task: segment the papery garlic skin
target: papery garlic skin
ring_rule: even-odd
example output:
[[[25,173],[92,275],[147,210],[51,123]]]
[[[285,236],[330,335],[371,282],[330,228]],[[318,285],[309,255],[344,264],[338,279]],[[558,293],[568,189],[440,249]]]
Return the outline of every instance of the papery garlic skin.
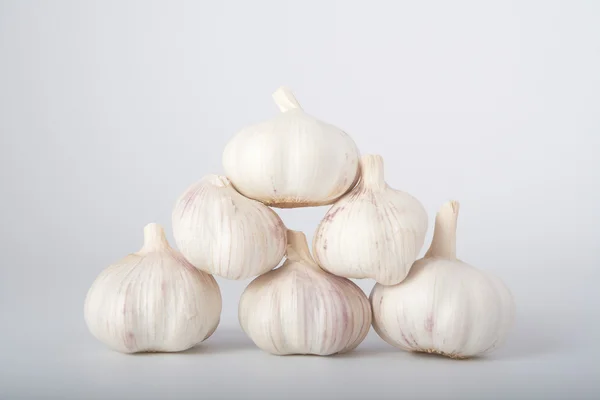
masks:
[[[336,275],[355,279],[370,278],[381,284],[390,285],[399,283],[406,277],[412,264],[416,260],[423,245],[428,226],[428,216],[422,204],[415,198],[407,193],[390,188],[385,182],[383,174],[383,158],[377,155],[363,155],[361,159],[361,180],[354,188],[331,207],[318,227],[314,236],[313,251],[316,261],[324,269]]]
[[[226,145],[223,155],[223,164],[226,174],[231,180],[238,191],[247,197],[258,200],[270,206],[281,208],[291,208],[331,204],[350,189],[356,182],[359,175],[358,166],[359,151],[353,140],[343,131],[329,124],[316,119],[304,112],[289,89],[281,87],[272,96],[283,113],[270,120],[247,127],[238,132]]]
[[[304,234],[300,232],[288,231],[288,244],[287,259],[281,267],[257,278],[246,288],[241,297],[239,307],[239,321],[244,331],[254,342],[262,350],[278,355],[302,354],[329,355],[350,351],[359,345],[368,333],[371,321],[371,309],[367,298],[363,291],[350,280],[332,275],[320,269],[311,257]]]
[[[505,340],[514,322],[515,310],[514,300],[509,290],[498,278],[456,259],[455,252],[455,235],[459,204],[455,202],[449,202],[443,206],[437,216],[433,242],[426,256],[415,263],[406,279],[398,285],[392,286],[375,285],[370,297],[373,313],[373,325],[376,332],[388,343],[405,350],[440,354],[454,358],[467,358],[490,352],[500,346]]]
[[[237,280],[249,278],[269,271],[279,264],[285,254],[286,242],[286,229],[281,219],[272,209],[257,201],[246,198],[236,191],[226,176],[208,175],[187,189],[178,200],[172,214],[173,233],[178,248],[190,263],[200,270],[229,279]]]
[[[183,256],[169,246],[164,235],[163,229],[157,224],[148,224],[144,230],[145,243],[141,250],[128,256],[101,272],[88,291],[84,308],[85,321],[91,333],[99,340],[113,349],[125,353],[148,352],[176,352],[188,349],[208,338],[215,330],[219,324],[222,302],[220,291],[216,281],[212,276],[198,270],[186,261]]]

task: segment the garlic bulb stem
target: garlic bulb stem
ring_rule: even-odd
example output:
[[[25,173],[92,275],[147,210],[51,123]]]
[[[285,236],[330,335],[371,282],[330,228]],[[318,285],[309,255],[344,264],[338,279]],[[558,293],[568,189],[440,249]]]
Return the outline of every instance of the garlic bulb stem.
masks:
[[[153,223],[149,223],[144,228],[144,243],[142,248],[138,253],[146,253],[163,250],[169,247],[165,234],[164,230],[159,224]]]
[[[308,264],[312,266],[317,266],[310,252],[305,234],[302,232],[287,229],[287,241],[286,258],[296,262]]]
[[[292,92],[289,88],[285,87],[281,87],[275,91],[272,96],[275,102],[282,112],[286,112],[290,110],[297,109],[302,109]]]
[[[360,159],[360,169],[364,187],[370,189],[385,189],[387,185],[384,179],[384,164],[382,156],[378,155],[363,155]]]
[[[430,258],[435,257],[453,260],[456,260],[456,238],[457,222],[459,211],[459,202],[455,201],[449,201],[442,206],[436,215],[434,231],[432,242],[424,258]]]

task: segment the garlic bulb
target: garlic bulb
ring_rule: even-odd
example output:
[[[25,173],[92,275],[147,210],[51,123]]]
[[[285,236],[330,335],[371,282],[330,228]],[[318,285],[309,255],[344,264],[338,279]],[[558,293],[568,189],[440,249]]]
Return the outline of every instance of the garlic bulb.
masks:
[[[390,188],[384,180],[382,157],[377,155],[363,155],[360,161],[362,176],[357,186],[332,206],[318,227],[314,237],[313,250],[317,263],[324,269],[336,275],[348,278],[371,278],[384,285],[392,285],[401,282],[406,276],[412,264],[416,259],[423,245],[428,223],[427,213],[419,201],[410,195]]]
[[[262,203],[246,198],[237,192],[225,176],[209,175],[187,189],[178,200],[172,215],[173,232],[177,246],[190,263],[203,271],[229,279],[244,279],[264,273],[276,267],[284,256],[286,244],[286,230],[282,221],[276,213]]]
[[[406,350],[435,353],[455,358],[467,358],[488,352],[496,348],[504,341],[514,320],[515,306],[510,292],[499,279],[456,259],[456,227],[459,205],[456,201],[445,204],[437,214],[432,244],[425,257],[414,264],[407,278],[396,286],[375,285],[370,298],[373,311],[373,325],[377,333],[388,343]]]
[[[311,256],[304,233],[288,230],[287,259],[281,267],[257,278],[248,286],[242,295],[239,306],[239,320],[243,329],[259,348],[276,355],[303,354],[328,355],[349,351],[359,345],[368,333],[371,321],[371,311],[367,298],[361,289],[349,280],[332,275],[320,269]]]
[[[141,250],[126,257],[103,271],[97,278],[89,290],[85,302],[84,312],[87,325],[92,334],[99,340],[115,350],[126,353],[145,352],[174,352],[188,349],[208,338],[216,329],[220,319],[221,305],[221,296],[219,288],[213,277],[196,269],[167,244],[163,229],[158,224],[148,224],[144,230],[144,244]]]
[[[272,94],[282,113],[270,120],[244,128],[229,141],[223,153],[223,164],[226,174],[240,193],[274,207],[283,208],[291,208],[331,204],[346,192],[355,184],[358,177],[358,162],[359,152],[353,140],[343,131],[331,125],[314,118],[304,112],[290,90],[282,87]]]

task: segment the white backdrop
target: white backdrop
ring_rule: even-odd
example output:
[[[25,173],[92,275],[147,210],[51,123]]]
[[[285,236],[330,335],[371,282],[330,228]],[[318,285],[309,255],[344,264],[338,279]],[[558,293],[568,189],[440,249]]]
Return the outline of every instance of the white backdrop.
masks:
[[[0,330],[0,399],[42,396],[62,398],[161,397],[179,387],[172,399],[211,393],[212,398],[315,396],[394,396],[404,390],[411,398],[452,397],[495,398],[498,384],[506,397],[559,398],[577,393],[584,399],[599,391],[591,379],[598,350],[598,302],[600,211],[600,3],[593,1],[240,1],[146,1],[0,1],[0,139],[1,197]],[[353,359],[279,358],[263,354],[243,336],[237,322],[237,300],[246,283],[219,280],[225,303],[220,329],[193,356],[167,355],[128,358],[108,351],[88,333],[82,318],[83,299],[91,282],[104,267],[141,247],[143,225],[152,221],[164,225],[171,240],[170,213],[176,199],[187,186],[207,173],[222,173],[221,153],[225,143],[242,127],[277,114],[270,94],[282,84],[291,87],[306,111],[349,132],[363,153],[379,153],[385,158],[387,183],[420,198],[432,220],[438,207],[449,198],[461,201],[458,246],[459,258],[499,275],[514,292],[519,312],[516,328],[505,347],[484,360],[465,364],[408,355],[383,343],[372,331]],[[327,207],[280,211],[287,226],[311,236]],[[367,293],[374,282],[360,281]],[[432,385],[431,374],[440,377],[440,385]]]

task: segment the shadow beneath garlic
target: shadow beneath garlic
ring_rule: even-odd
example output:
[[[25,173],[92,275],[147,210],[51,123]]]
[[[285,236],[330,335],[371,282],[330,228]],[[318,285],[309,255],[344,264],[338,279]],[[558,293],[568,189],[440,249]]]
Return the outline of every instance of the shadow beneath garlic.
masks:
[[[334,358],[379,358],[383,356],[390,357],[406,357],[414,359],[438,361],[445,360],[458,363],[479,362],[487,362],[503,360],[511,360],[529,358],[567,351],[577,345],[574,341],[568,342],[565,330],[552,315],[546,312],[529,311],[518,314],[515,324],[505,343],[496,351],[471,358],[454,360],[442,355],[423,352],[408,352],[388,345],[379,338],[371,338],[356,349],[347,353],[335,355]]]
[[[366,340],[355,349],[345,353],[337,354],[333,357],[342,359],[359,358],[369,358],[386,356],[387,357],[397,357],[399,352],[402,355],[407,353],[386,343],[371,331]]]
[[[460,360],[453,360],[442,355],[416,352],[407,352],[387,344],[378,337],[370,337],[357,348],[350,352],[333,355],[327,359],[377,358],[386,357],[401,358],[406,357],[415,359],[444,360],[460,363],[518,359],[529,358],[560,352],[568,351],[567,347],[576,345],[565,340],[564,330],[550,314],[537,312],[523,313],[518,315],[515,325],[505,344],[496,351],[481,356]],[[134,356],[150,356],[164,354],[182,354],[186,355],[207,354],[223,354],[245,350],[260,351],[244,333],[241,329],[230,327],[218,328],[214,334],[205,341],[190,349],[177,353],[138,353]],[[308,357],[303,355],[297,357]]]
[[[386,351],[384,350],[368,350],[370,349],[362,350],[355,350],[350,352],[339,354],[332,356],[336,359],[341,359],[364,358],[380,358],[383,356],[389,357],[402,350],[392,348]]]
[[[528,358],[560,352],[569,351],[568,347],[572,347],[577,346],[575,342],[569,339],[565,331],[565,326],[569,325],[563,320],[561,321],[547,312],[532,311],[518,313],[516,322],[504,345],[496,351],[490,354],[487,358],[496,359],[515,359]]]
[[[478,361],[476,362],[486,361],[486,356],[478,356],[467,358],[455,358],[440,354],[436,353],[422,352],[413,351],[415,352],[408,352],[408,356],[418,359],[429,359],[446,360],[452,362],[469,362]]]
[[[138,357],[147,357],[165,355],[186,355],[209,354],[224,354],[234,352],[238,352],[249,349],[257,349],[250,339],[247,338],[241,330],[227,327],[222,329],[218,328],[208,339],[187,350],[179,352],[146,352],[134,353],[131,355]]]
[[[214,334],[203,342],[179,354],[214,354],[234,352],[244,350],[253,349],[257,349],[253,342],[245,335],[241,329],[237,329],[228,327],[227,328],[217,329]]]

